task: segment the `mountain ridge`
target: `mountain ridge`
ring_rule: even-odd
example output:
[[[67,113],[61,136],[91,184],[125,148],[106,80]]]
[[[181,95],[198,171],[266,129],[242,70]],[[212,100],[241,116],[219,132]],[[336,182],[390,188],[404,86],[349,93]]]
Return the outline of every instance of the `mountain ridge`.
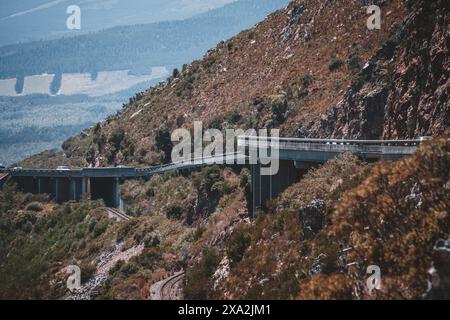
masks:
[[[270,12],[286,4],[289,0],[282,0],[270,1],[240,0],[226,5],[220,8],[208,11],[183,20],[166,21],[150,24],[139,24],[127,26],[120,26],[78,36],[0,47],[0,78],[19,78],[29,75],[64,73],[90,73],[95,74],[100,71],[129,70],[133,73],[147,74],[151,67],[164,66],[171,68],[179,67],[184,63],[200,57],[204,50],[212,46],[221,40],[232,36],[241,30],[250,27],[263,18]]]

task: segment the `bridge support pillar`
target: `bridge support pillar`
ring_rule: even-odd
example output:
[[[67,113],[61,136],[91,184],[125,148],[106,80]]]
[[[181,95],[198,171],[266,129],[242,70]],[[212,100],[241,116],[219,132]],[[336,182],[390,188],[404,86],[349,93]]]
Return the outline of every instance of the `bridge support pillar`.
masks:
[[[120,178],[112,177],[95,177],[90,179],[90,186],[91,192],[90,192],[92,200],[103,199],[106,206],[110,207],[119,208],[121,199],[120,198]]]
[[[269,175],[265,176],[261,175],[261,164],[251,165],[251,180],[252,206],[253,211],[251,216],[254,217],[257,209],[265,207],[268,201],[273,199],[283,192],[287,188],[296,182],[297,182],[299,176],[299,172],[296,167],[294,161],[280,160],[280,165],[278,173],[271,176]]]
[[[77,183],[76,179],[71,178],[69,182],[69,200],[76,201],[78,200],[77,193]]]
[[[87,177],[83,177],[82,179],[81,186],[81,194],[82,196],[88,192],[88,179]]]
[[[60,179],[56,178],[54,180],[54,187],[53,185],[54,190],[53,194],[55,199],[55,202],[59,202],[59,193],[60,195],[59,188],[59,180]]]
[[[252,164],[251,166],[250,164],[251,170],[251,182],[252,204],[252,218],[256,217],[255,216],[256,210],[261,207],[262,203],[261,202],[261,177],[260,173],[261,169],[260,164]]]
[[[113,202],[114,208],[120,208],[121,204],[121,198],[120,193],[121,193],[120,189],[121,189],[120,183],[120,179],[119,178],[115,178],[113,184]]]

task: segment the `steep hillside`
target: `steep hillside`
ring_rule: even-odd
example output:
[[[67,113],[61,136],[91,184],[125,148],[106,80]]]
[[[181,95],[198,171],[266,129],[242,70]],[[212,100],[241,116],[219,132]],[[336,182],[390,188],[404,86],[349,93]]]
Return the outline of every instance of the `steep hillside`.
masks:
[[[448,27],[450,23],[450,15],[446,1],[407,1],[408,15],[402,25],[364,67],[340,102],[331,109],[329,113],[318,122],[312,123],[308,130],[310,135],[363,138],[413,138],[425,135],[437,135],[450,126],[450,68],[449,55],[450,39]]]
[[[395,163],[381,163],[371,167],[351,157],[345,157],[332,161],[309,173],[298,183],[288,189],[251,225],[242,223],[227,243],[226,250],[220,251],[218,260],[222,262],[215,273],[215,282],[210,284],[209,297],[263,299],[420,299],[431,288],[427,286],[428,272],[434,261],[442,279],[441,284],[446,289],[434,298],[448,298],[449,289],[446,270],[442,266],[448,266],[448,255],[434,256],[433,249],[440,239],[448,239],[450,227],[450,179],[450,143],[447,135],[421,147],[414,156]],[[369,265],[377,265],[381,269],[382,289],[371,294],[365,285],[367,277],[366,270]]]
[[[401,1],[380,1],[383,12],[383,28],[378,31],[369,31],[366,26],[366,9],[360,1],[342,1],[310,0],[306,1],[293,1],[288,7],[273,14],[253,29],[242,32],[238,36],[220,44],[205,55],[204,59],[186,66],[163,84],[139,95],[116,116],[97,126],[89,139],[76,137],[64,144],[67,152],[86,158],[88,163],[95,165],[104,165],[116,163],[153,164],[163,160],[163,153],[154,146],[158,131],[169,132],[179,126],[191,127],[194,120],[199,120],[216,127],[282,127],[283,134],[296,135],[298,129],[315,121],[333,105],[342,99],[354,75],[401,26],[406,13],[406,5]],[[281,116],[274,115],[280,100],[282,105],[287,101],[287,110],[280,110]],[[122,141],[111,141],[120,132],[124,133]],[[132,117],[138,111],[138,116]]]
[[[229,170],[221,171],[216,166],[184,176],[169,174],[154,177],[147,182],[129,181],[123,187],[122,197],[129,203],[128,214],[132,216],[132,220],[119,222],[109,218],[103,202],[84,199],[80,202],[60,205],[51,202],[46,195],[22,194],[10,180],[0,193],[0,299],[149,299],[151,285],[186,267],[200,255],[205,246],[223,247],[225,236],[231,233],[235,224],[245,219],[248,215],[242,188],[239,184],[239,175]],[[66,268],[70,265],[78,265],[81,270],[82,289],[72,295],[66,288],[67,275]]]

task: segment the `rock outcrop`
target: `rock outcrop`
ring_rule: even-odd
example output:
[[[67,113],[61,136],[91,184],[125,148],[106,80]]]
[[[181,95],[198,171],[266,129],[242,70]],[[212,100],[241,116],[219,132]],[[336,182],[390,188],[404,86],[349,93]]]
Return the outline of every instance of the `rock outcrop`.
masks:
[[[406,1],[409,13],[398,30],[361,70],[341,101],[317,122],[310,123],[308,128],[310,136],[357,138],[375,139],[380,138],[390,139],[407,138],[441,134],[450,124],[450,106],[449,102],[450,80],[449,50],[450,42],[448,27],[450,18],[447,1],[421,1]]]
[[[304,238],[308,239],[312,238],[315,234],[321,230],[323,226],[323,222],[324,218],[323,211],[325,207],[325,202],[320,199],[315,199],[306,207],[301,210],[300,209],[299,218],[302,223],[303,229]]]
[[[425,299],[450,299],[450,241],[446,240],[439,240],[434,249],[433,262],[433,266],[428,272],[429,276],[428,289],[427,293],[425,295]]]

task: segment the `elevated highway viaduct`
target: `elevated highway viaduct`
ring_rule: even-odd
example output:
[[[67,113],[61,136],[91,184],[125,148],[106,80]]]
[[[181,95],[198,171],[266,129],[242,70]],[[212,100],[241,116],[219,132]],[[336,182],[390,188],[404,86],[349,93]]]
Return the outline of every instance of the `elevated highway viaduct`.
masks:
[[[161,166],[145,168],[119,167],[54,170],[15,168],[6,170],[3,174],[11,176],[21,187],[26,192],[51,194],[53,199],[58,202],[77,201],[86,193],[90,195],[91,199],[103,199],[108,207],[121,208],[120,185],[124,180],[149,177],[171,171],[189,171],[214,164],[249,166],[251,171],[252,215],[259,208],[264,206],[268,200],[272,199],[298,180],[305,170],[334,158],[343,153],[351,153],[366,161],[389,160],[397,160],[412,154],[423,141],[429,139],[401,140],[349,140],[327,139],[273,138],[263,138],[243,136],[237,138],[238,153],[226,154],[179,162]],[[267,163],[271,161],[279,161],[279,169],[274,175],[263,175],[264,167],[261,163]]]
[[[257,164],[251,164],[251,187],[253,215],[259,207],[264,207],[267,202],[277,196],[287,188],[299,180],[303,173],[315,166],[322,164],[344,153],[350,153],[365,161],[369,162],[381,160],[394,161],[413,154],[417,147],[423,142],[431,138],[427,137],[413,140],[361,140],[285,138],[269,138],[263,139],[256,137],[238,137],[238,147],[245,149],[248,155],[257,155],[259,160]],[[275,159],[279,159],[279,169],[275,175],[261,175],[263,164]],[[265,152],[261,154],[260,150],[276,150],[275,155]]]

